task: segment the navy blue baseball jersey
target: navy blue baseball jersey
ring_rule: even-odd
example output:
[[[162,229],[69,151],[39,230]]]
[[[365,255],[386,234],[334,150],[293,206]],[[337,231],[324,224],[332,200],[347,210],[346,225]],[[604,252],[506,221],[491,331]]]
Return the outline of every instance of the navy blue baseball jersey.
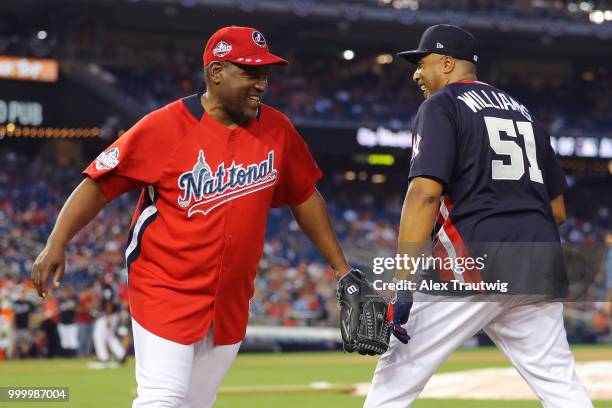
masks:
[[[461,242],[559,242],[559,236],[550,205],[551,200],[564,192],[567,185],[562,171],[550,143],[550,137],[540,124],[533,118],[527,108],[503,91],[482,82],[464,81],[450,84],[426,100],[419,109],[413,131],[413,153],[409,177],[427,177],[436,179],[444,184],[444,194],[438,218],[439,226],[437,237],[440,241]]]
[[[435,278],[444,281],[457,281],[463,283],[508,282],[510,288],[492,287],[488,290],[477,291],[516,294],[543,294],[559,297],[564,295],[567,282],[560,249],[558,230],[553,215],[550,201],[564,192],[567,186],[564,176],[550,143],[550,137],[540,124],[534,120],[527,108],[506,93],[482,82],[464,81],[449,85],[426,100],[419,109],[413,131],[413,153],[409,178],[426,177],[435,179],[444,184],[444,195],[441,201],[434,238],[433,256],[455,262],[421,273],[421,279]]]

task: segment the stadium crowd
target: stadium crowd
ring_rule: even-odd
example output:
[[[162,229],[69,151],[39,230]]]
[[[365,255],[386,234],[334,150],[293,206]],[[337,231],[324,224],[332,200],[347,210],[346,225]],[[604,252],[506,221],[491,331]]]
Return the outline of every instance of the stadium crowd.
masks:
[[[589,12],[598,6],[603,8],[607,3],[601,2],[588,3],[584,5],[579,2],[570,0],[542,0],[538,1],[528,0],[508,0],[504,1],[484,0],[432,0],[428,1],[410,0],[361,0],[367,3],[403,9],[409,9],[415,12],[421,11],[438,12],[442,9],[448,13],[464,13],[485,15],[498,20],[498,24],[503,24],[505,18],[518,17],[528,19],[554,18],[569,22],[574,21],[589,21]],[[462,16],[456,16],[459,20]]]
[[[53,226],[61,205],[80,178],[80,172],[85,165],[62,165],[3,149],[0,157],[0,357],[74,356],[90,355],[94,320],[104,314],[102,296],[105,287],[111,285],[123,320],[123,336],[129,323],[127,292],[123,253],[136,195],[122,196],[106,207],[92,223],[72,240],[67,251],[67,266],[62,285],[43,302],[39,298],[28,278],[32,263]],[[325,265],[286,209],[271,209],[264,252],[255,283],[255,292],[251,305],[251,323],[290,326],[336,325],[337,321],[334,272]],[[375,250],[377,256],[394,254],[396,245],[397,228],[403,191],[392,191],[393,186],[376,186],[387,190],[379,195],[373,185],[358,185],[330,175],[319,186],[327,201],[335,229],[349,255]],[[612,242],[612,226],[608,207],[596,207],[602,200],[591,200],[592,208],[582,208],[579,213],[593,215],[589,220],[570,217],[561,230],[567,242]],[[601,304],[588,306],[587,315],[595,314],[600,335],[609,332],[610,309]],[[579,196],[568,195],[570,209],[576,200],[585,203],[583,190],[574,186]],[[587,188],[592,196],[610,194]],[[609,259],[608,273],[612,274],[612,263]]]
[[[293,121],[318,121],[378,126],[384,125],[392,129],[408,129],[422,100],[421,93],[411,80],[412,67],[391,55],[398,50],[380,50],[380,54],[356,48],[350,61],[342,57],[343,49],[324,46],[310,51],[297,48],[292,40],[279,35],[271,38],[275,52],[292,62],[288,67],[273,69],[269,89],[264,101],[286,113]],[[8,55],[27,56],[32,54],[91,66],[93,72],[137,101],[149,112],[171,101],[203,89],[201,49],[204,45],[186,45],[177,38],[142,43],[137,34],[115,33],[101,21],[95,31],[90,24],[81,26],[74,32],[66,33],[59,27],[44,40],[36,39],[36,34],[20,29],[11,35],[0,29],[0,51]],[[520,101],[553,133],[577,131],[585,133],[607,133],[612,126],[612,73],[606,64],[583,61],[559,64],[558,69],[549,70],[546,59],[527,55],[524,62],[529,68],[508,63],[505,53],[495,53],[489,45],[486,55],[482,55],[478,67],[484,71],[482,76]],[[423,3],[401,0],[408,9],[413,2],[422,10],[441,8],[450,13],[460,10],[472,10],[477,13],[540,18],[551,15],[582,19],[588,14],[582,10],[569,11],[579,3],[570,1],[542,1],[528,7],[529,0],[496,2],[487,0],[437,1]],[[370,0],[383,6],[394,6],[398,1]]]
[[[422,99],[420,92],[412,82],[412,68],[405,63],[379,64],[375,56],[360,58],[350,61],[335,58],[311,60],[294,56],[288,50],[287,57],[297,63],[273,70],[270,79],[270,87],[265,97],[265,102],[287,114],[294,121],[317,121],[378,126],[383,124],[395,130],[410,128]],[[545,75],[499,74],[494,83],[527,106],[551,133],[578,131],[601,133],[612,126],[612,95],[606,91],[612,84],[612,72],[606,69],[578,72],[573,77],[565,79],[550,78]],[[197,54],[170,46],[134,52],[132,48],[119,46],[97,60],[114,75],[120,88],[137,100],[143,101],[148,111],[156,109],[171,101],[192,93],[194,89],[203,89],[201,61]]]

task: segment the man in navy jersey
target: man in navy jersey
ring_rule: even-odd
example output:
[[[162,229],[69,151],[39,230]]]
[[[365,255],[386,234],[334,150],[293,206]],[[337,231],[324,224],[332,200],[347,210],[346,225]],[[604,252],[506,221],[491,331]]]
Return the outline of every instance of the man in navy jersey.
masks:
[[[504,290],[483,285],[492,281],[491,277],[504,277],[518,288],[515,294],[532,294],[525,288],[546,281],[539,289],[551,289],[551,293],[535,291],[538,295],[546,293],[557,299],[563,283],[554,282],[556,269],[564,270],[560,258],[557,225],[565,220],[563,193],[567,186],[547,133],[524,105],[503,91],[476,79],[476,66],[478,62],[477,41],[473,35],[455,25],[435,25],[423,33],[418,49],[398,54],[418,67],[413,76],[426,98],[417,114],[413,130],[413,151],[409,175],[410,183],[403,206],[399,231],[399,255],[421,257],[427,248],[433,247],[433,256],[454,262],[435,268],[439,278],[437,287],[411,286],[417,291],[399,290],[393,308],[393,338],[387,352],[379,360],[365,407],[390,408],[409,406],[418,396],[431,376],[453,351],[481,330],[485,331],[527,382],[545,407],[592,407],[588,394],[576,375],[563,323],[562,303],[531,296],[495,296],[488,293],[502,294]],[[493,259],[479,258],[482,264],[494,262],[486,268],[479,268],[478,258],[469,265],[457,262],[474,256],[475,248],[498,248],[505,247]],[[421,284],[428,268],[402,269],[398,267],[397,280],[409,280],[418,272]],[[545,259],[534,268],[528,260]],[[522,254],[518,258],[509,256],[513,250]],[[430,236],[435,223],[434,240]]]

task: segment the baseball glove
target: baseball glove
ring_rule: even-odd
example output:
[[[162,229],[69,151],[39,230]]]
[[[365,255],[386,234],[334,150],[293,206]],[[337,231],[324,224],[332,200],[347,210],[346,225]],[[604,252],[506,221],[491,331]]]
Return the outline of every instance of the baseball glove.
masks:
[[[390,336],[390,326],[387,320],[388,303],[384,299],[365,278],[364,274],[357,269],[353,269],[338,281],[337,292],[337,297],[340,307],[341,333],[345,351],[371,355],[383,354],[388,348]]]

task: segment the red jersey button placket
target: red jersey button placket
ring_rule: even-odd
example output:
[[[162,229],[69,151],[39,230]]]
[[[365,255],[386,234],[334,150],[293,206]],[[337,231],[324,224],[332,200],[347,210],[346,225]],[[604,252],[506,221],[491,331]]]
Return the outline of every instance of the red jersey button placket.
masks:
[[[232,237],[229,233],[230,215],[228,210],[231,208],[231,200],[225,203],[224,216],[223,235],[225,243],[224,248],[224,252],[222,264],[222,271],[225,272],[229,271],[230,267],[228,264],[228,253],[232,250],[230,249],[232,242]],[[226,171],[230,167],[233,160],[233,156],[232,142],[235,136],[235,129],[229,131],[229,134],[227,134],[226,145],[225,157],[223,160],[225,165]]]
[[[237,133],[238,129],[234,129],[230,134],[228,144],[228,155],[231,166],[231,163],[235,162],[235,148]],[[233,208],[235,207],[234,200],[232,200],[228,202],[228,204],[229,208]],[[229,235],[230,241],[231,239],[231,235]]]

